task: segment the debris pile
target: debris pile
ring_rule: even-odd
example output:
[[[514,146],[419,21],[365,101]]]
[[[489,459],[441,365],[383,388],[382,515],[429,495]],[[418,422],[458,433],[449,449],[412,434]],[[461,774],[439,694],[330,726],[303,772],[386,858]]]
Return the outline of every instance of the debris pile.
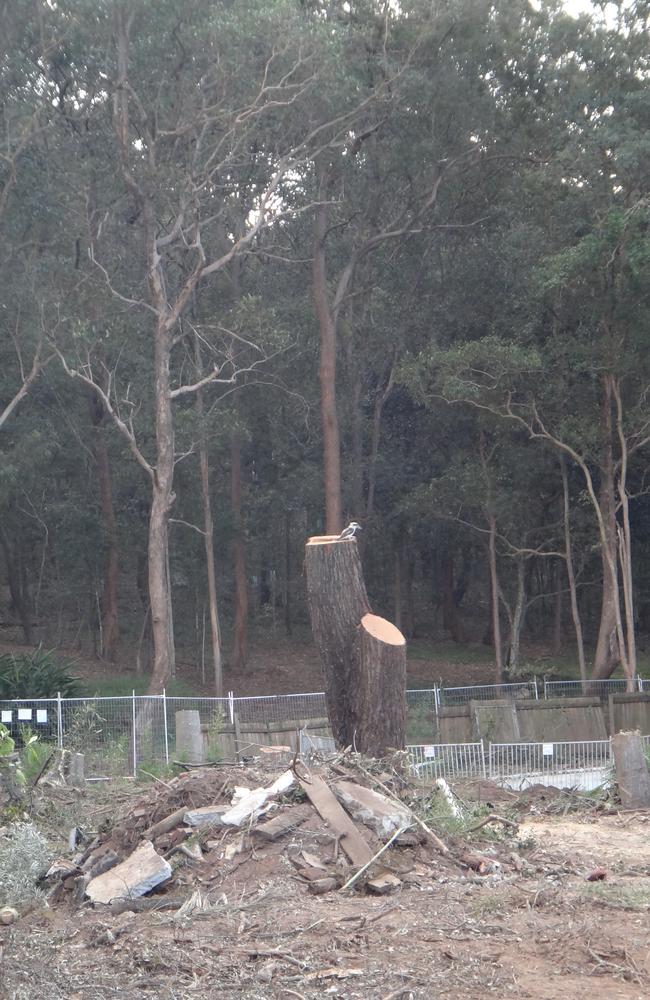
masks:
[[[300,760],[278,773],[277,764],[262,760],[258,767],[197,767],[170,780],[159,780],[102,829],[81,851],[52,863],[45,880],[49,903],[111,905],[111,911],[152,908],[176,909],[188,900],[188,892],[235,891],[241,884],[261,886],[289,878],[314,895],[347,888],[382,895],[427,876],[442,877],[446,864],[485,870],[452,858],[448,847],[413,810],[415,788],[396,771],[375,776],[351,755],[309,770]],[[72,852],[76,849],[76,836],[71,836]]]

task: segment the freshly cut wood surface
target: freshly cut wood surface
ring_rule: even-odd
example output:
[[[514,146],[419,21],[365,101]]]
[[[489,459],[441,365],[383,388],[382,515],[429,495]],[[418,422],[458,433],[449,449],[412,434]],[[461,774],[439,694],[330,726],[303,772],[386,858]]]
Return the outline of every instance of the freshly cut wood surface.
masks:
[[[396,646],[404,646],[406,641],[399,629],[394,625],[385,619],[371,613],[366,613],[361,620],[361,627],[365,629],[368,634],[379,641]]]

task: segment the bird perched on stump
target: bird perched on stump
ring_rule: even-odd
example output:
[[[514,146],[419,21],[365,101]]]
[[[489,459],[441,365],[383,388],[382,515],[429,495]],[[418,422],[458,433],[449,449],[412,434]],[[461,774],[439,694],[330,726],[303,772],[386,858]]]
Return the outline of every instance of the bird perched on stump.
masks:
[[[341,532],[339,536],[339,540],[351,539],[355,537],[356,533],[362,530],[361,526],[357,522],[353,521]]]

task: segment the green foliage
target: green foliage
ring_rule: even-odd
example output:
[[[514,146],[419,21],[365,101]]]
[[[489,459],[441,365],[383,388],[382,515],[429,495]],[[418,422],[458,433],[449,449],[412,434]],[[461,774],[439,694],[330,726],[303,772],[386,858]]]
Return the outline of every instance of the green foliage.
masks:
[[[10,755],[14,752],[15,746],[15,742],[12,738],[8,729],[4,724],[0,724],[0,756],[5,756]]]
[[[54,698],[59,691],[62,697],[79,697],[83,690],[79,680],[72,672],[75,665],[68,660],[59,658],[54,651],[47,651],[39,648],[33,652],[18,654],[13,653],[0,655],[0,699],[25,699]]]

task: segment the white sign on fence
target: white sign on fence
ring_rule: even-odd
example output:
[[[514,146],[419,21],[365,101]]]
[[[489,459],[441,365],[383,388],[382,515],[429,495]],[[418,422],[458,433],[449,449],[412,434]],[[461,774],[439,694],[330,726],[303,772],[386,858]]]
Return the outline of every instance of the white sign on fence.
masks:
[[[43,724],[47,723],[47,718],[48,714],[46,709],[36,709],[36,722]]]
[[[554,752],[554,743],[543,743],[543,756],[547,757],[548,756],[553,756]]]
[[[18,708],[18,721],[31,721],[32,717],[32,709],[28,708]]]
[[[7,723],[12,724],[13,715],[12,711],[2,710],[1,715],[1,722],[6,724]]]

